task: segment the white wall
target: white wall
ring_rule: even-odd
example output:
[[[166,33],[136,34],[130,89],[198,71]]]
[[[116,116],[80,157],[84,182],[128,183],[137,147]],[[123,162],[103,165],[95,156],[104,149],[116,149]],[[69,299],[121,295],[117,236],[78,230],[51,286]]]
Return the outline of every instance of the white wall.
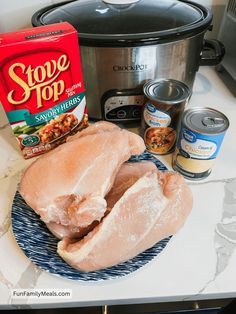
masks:
[[[35,11],[41,8],[51,4],[61,2],[65,0],[0,0],[0,32],[14,31],[17,29],[29,27],[31,26],[31,17]],[[223,14],[225,5],[227,2],[227,0],[195,0],[195,2],[211,8],[213,12],[214,17],[213,22],[214,27],[212,32],[208,32],[207,37],[210,38],[216,38],[218,33],[219,28],[221,19]]]
[[[225,9],[225,7],[228,2],[228,0],[192,0],[207,7],[211,8],[211,9],[213,13],[213,30],[212,32],[208,32],[206,37],[211,38],[217,38],[221,22]]]
[[[18,29],[24,28],[31,27],[31,18],[34,12],[35,12],[39,9],[52,4],[61,2],[66,0],[0,0],[0,32],[14,31]]]

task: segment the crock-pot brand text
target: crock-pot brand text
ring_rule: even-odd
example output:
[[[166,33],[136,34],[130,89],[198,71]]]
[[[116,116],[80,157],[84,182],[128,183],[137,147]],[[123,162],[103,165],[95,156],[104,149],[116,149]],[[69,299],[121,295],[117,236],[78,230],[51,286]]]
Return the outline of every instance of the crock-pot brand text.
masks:
[[[142,71],[146,71],[148,69],[148,65],[146,64],[134,64],[132,65],[114,65],[113,67],[113,71],[118,72],[131,72]]]

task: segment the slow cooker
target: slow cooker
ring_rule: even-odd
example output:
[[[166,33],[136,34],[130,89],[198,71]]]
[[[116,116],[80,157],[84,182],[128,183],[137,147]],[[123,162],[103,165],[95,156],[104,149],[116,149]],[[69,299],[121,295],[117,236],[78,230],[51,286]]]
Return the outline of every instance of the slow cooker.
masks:
[[[140,119],[140,109],[144,101],[143,88],[144,83],[152,79],[162,78],[179,80],[185,83],[192,89],[196,73],[200,65],[216,65],[220,62],[224,54],[224,49],[221,43],[215,40],[208,41],[204,40],[205,32],[211,28],[212,14],[209,9],[199,4],[184,0],[77,0],[52,5],[44,8],[35,13],[32,18],[32,26],[38,26],[67,21],[77,29],[80,45],[83,73],[86,90],[87,104],[90,118],[97,120],[102,119],[115,122],[128,122]]]

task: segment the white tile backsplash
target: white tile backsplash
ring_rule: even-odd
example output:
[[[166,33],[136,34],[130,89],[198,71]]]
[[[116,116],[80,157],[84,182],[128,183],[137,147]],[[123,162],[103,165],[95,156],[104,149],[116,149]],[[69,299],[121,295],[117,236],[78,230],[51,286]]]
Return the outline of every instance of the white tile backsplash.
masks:
[[[0,32],[14,31],[21,28],[31,27],[31,18],[34,12],[41,8],[51,4],[61,2],[66,0],[0,0],[1,4],[0,19]],[[208,38],[216,38],[218,33],[219,27],[224,11],[225,5],[227,2],[227,0],[194,0],[198,3],[211,8],[213,12],[214,17],[213,22],[214,27],[212,32],[208,32],[207,35]]]

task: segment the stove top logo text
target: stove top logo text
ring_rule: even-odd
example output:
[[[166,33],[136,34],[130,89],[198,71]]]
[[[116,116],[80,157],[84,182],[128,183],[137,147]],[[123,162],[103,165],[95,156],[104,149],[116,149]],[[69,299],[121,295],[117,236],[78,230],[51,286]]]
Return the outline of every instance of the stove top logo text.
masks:
[[[47,61],[44,65],[40,65],[34,68],[30,64],[27,68],[24,63],[16,63],[12,65],[9,69],[9,75],[14,82],[21,88],[23,89],[23,93],[15,90],[11,90],[8,95],[8,100],[11,104],[16,105],[20,105],[28,101],[34,91],[36,93],[37,105],[37,109],[42,108],[43,106],[43,101],[47,101],[51,100],[55,101],[59,100],[59,96],[64,92],[65,88],[65,82],[61,80],[56,81],[60,74],[68,69],[70,65],[70,62],[67,55],[63,54],[57,60],[53,60]]]

